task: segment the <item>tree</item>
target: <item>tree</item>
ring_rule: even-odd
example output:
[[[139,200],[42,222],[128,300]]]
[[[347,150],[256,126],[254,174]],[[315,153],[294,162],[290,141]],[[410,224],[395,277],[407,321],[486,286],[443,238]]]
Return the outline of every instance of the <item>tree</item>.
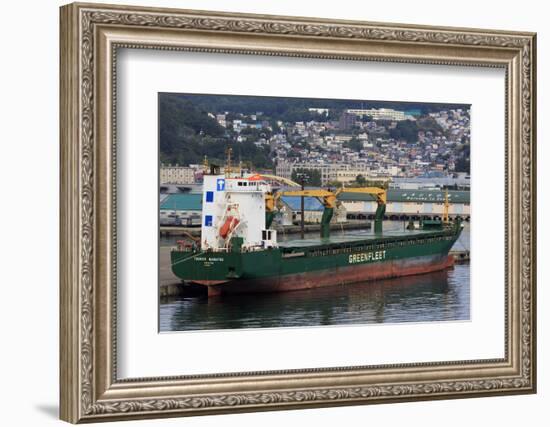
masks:
[[[463,172],[470,173],[470,146],[469,142],[463,146],[457,159],[455,162],[455,172]]]
[[[329,188],[341,188],[343,186],[343,182],[336,180],[326,183]]]
[[[426,117],[418,120],[417,123],[418,128],[426,132],[431,131],[437,134],[438,133],[443,133],[443,129],[437,122],[433,117]]]
[[[305,178],[303,184],[307,186],[311,186],[320,187],[322,184],[321,176],[321,172],[316,169],[301,168],[297,168],[292,170],[291,179],[298,183],[302,183],[302,176],[304,175],[308,178]]]
[[[389,181],[375,180],[368,179],[363,176],[361,174],[356,177],[355,181],[353,181],[345,186],[354,188],[363,187],[376,187],[381,188],[388,189],[389,185]]]
[[[419,129],[416,121],[406,120],[398,122],[395,128],[389,130],[390,137],[394,139],[403,139],[410,143],[417,142],[418,138],[418,133]]]
[[[271,168],[273,164],[270,155],[269,147],[265,146],[258,147],[251,141],[240,142],[236,140],[237,134],[232,130],[220,126],[216,120],[200,109],[190,100],[171,94],[161,96],[159,100],[160,116],[159,126],[160,142],[160,160],[164,163],[177,163],[181,165],[186,165],[202,162],[206,155],[211,163],[224,164],[228,147],[232,147],[234,159],[251,162],[255,168]],[[267,138],[269,133],[268,129],[250,129],[249,135],[252,139]]]
[[[349,148],[357,152],[360,152],[363,148],[363,143],[356,138],[352,138],[352,139],[343,143],[343,147],[345,148]]]
[[[365,177],[361,174],[360,174],[356,176],[355,180],[358,185],[363,186],[365,185],[367,181]]]
[[[267,139],[271,137],[271,132],[266,128],[260,128],[260,129],[253,127],[252,128],[248,127],[249,128],[246,128],[241,131],[241,135],[246,136],[252,137],[251,141],[256,141],[262,138],[263,138]]]

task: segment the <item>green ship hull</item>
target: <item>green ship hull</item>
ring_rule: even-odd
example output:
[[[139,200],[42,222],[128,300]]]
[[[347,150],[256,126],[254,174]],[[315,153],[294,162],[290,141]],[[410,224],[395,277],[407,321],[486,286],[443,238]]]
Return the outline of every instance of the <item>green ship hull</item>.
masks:
[[[280,243],[279,247],[247,252],[236,246],[227,251],[205,251],[182,248],[171,252],[172,271],[180,280],[207,286],[209,296],[234,293],[269,292],[294,290],[419,274],[442,270],[454,264],[448,253],[461,232],[461,225],[457,223],[438,230],[420,230],[356,236],[335,236],[323,239],[299,240]]]

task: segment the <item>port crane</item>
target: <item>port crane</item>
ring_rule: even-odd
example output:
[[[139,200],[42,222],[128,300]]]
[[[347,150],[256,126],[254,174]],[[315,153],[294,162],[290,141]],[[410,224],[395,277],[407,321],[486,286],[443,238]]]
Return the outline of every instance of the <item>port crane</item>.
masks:
[[[375,214],[375,221],[374,219],[375,227],[375,233],[382,233],[382,221],[383,221],[386,209],[387,193],[385,189],[377,187],[342,187],[335,192],[336,196],[342,193],[355,194],[368,194],[372,195],[377,203],[377,208]]]
[[[265,194],[266,223],[266,228],[270,228],[271,225],[275,216],[276,210],[281,208],[279,200],[280,195],[276,198],[272,191]],[[291,187],[301,187],[301,185],[287,178],[281,177],[275,175],[267,174],[258,174],[259,177],[273,181],[283,183]]]
[[[385,189],[377,187],[342,187],[334,191],[319,189],[287,190],[279,191],[275,193],[269,192],[265,194],[266,222],[266,228],[270,227],[275,216],[276,211],[282,207],[280,199],[283,196],[315,197],[321,202],[324,208],[321,223],[321,238],[327,238],[330,236],[330,222],[334,214],[334,210],[338,204],[338,195],[342,193],[355,194],[371,194],[377,203],[377,208],[375,214],[375,233],[382,233],[382,222],[386,211],[387,193]],[[258,177],[274,181],[283,183],[291,187],[301,187],[301,185],[289,179],[269,174],[257,174]]]
[[[334,211],[337,206],[337,199],[335,193],[327,190],[319,189],[312,189],[308,190],[290,190],[277,192],[274,196],[276,206],[280,197],[285,196],[315,197],[322,203],[324,208],[321,221],[321,238],[328,238],[330,234],[330,224]]]
[[[279,206],[279,199],[283,196],[291,196],[314,197],[318,199],[323,205],[324,209],[321,221],[321,238],[328,238],[330,235],[330,222],[333,216],[334,210],[339,205],[338,195],[342,193],[363,194],[369,194],[373,196],[377,203],[377,209],[375,215],[375,232],[378,233],[382,232],[382,223],[386,208],[387,195],[386,190],[376,187],[363,187],[361,188],[341,188],[334,192],[332,191],[320,189],[296,190],[292,190],[280,191],[275,194],[269,202],[270,205],[268,209],[268,203],[266,198],[266,212],[270,209],[273,211]]]

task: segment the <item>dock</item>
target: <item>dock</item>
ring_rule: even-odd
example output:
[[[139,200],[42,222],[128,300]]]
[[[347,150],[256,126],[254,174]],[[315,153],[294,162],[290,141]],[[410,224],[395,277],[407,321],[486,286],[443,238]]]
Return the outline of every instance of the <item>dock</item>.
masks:
[[[186,296],[191,296],[195,294],[200,295],[199,291],[203,293],[205,290],[199,285],[184,284],[179,278],[172,273],[170,262],[170,255],[171,247],[163,247],[165,246],[159,248],[159,297]]]

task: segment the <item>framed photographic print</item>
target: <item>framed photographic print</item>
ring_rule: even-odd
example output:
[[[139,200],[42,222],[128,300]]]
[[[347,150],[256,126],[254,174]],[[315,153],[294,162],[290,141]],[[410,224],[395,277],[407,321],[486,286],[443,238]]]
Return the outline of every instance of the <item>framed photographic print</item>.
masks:
[[[72,423],[83,422],[526,393],[536,391],[535,122],[535,34],[512,32],[87,4],[73,4],[61,7],[61,418]]]

